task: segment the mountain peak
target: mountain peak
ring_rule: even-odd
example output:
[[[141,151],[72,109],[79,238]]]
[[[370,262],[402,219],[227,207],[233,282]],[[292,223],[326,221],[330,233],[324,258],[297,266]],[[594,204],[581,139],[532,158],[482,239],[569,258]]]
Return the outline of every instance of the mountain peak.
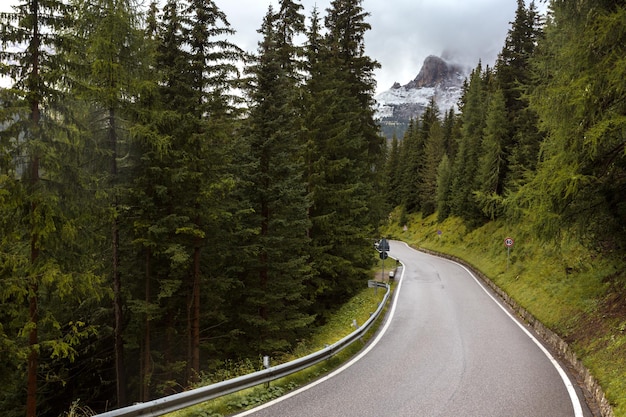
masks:
[[[436,87],[438,85],[442,83],[447,83],[452,78],[456,78],[460,75],[463,75],[463,70],[460,66],[448,63],[444,59],[430,54],[424,61],[421,69],[415,79],[408,83],[405,87],[407,89]]]
[[[451,107],[456,110],[458,101],[462,93],[463,82],[469,74],[469,70],[436,56],[432,55],[426,58],[416,78],[405,85],[400,85],[397,81],[389,90],[382,92],[376,96],[376,116],[386,137],[391,137],[394,133],[401,138],[411,119],[419,118],[433,98],[441,112],[447,112]]]

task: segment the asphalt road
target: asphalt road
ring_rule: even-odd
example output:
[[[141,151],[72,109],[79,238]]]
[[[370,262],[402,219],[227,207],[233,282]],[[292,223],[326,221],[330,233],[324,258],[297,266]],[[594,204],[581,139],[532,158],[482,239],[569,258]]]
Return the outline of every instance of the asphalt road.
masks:
[[[400,260],[404,266],[399,273],[399,284],[386,322],[374,339],[359,356],[342,368],[306,387],[270,403],[239,415],[259,417],[368,417],[394,416],[429,417],[439,416],[470,417],[590,417],[590,413],[563,370],[529,332],[524,329],[465,268],[453,262],[418,252],[399,242],[392,241],[390,255]]]

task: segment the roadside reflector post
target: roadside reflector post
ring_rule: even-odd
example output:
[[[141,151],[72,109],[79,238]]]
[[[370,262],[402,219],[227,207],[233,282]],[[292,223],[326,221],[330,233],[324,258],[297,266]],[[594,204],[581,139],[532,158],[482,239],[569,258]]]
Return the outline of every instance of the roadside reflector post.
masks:
[[[505,237],[504,243],[507,249],[507,262],[506,269],[508,270],[509,265],[510,251],[511,247],[514,245],[514,241],[512,238],[508,237],[506,239]]]

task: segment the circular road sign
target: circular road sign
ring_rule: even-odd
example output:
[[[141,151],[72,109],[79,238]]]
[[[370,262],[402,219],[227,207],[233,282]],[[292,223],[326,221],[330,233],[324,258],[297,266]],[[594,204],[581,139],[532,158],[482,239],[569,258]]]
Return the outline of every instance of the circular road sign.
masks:
[[[514,243],[514,240],[512,238],[508,237],[504,240],[504,243],[506,247],[512,247]]]

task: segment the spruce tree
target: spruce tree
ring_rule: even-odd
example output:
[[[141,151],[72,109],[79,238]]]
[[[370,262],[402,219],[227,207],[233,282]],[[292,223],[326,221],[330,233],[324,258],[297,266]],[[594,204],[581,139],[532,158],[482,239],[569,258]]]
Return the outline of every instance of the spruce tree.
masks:
[[[122,253],[126,236],[122,228],[128,188],[125,178],[129,167],[133,162],[127,156],[131,147],[131,136],[127,133],[133,129],[131,114],[139,93],[139,86],[144,80],[146,60],[142,54],[144,43],[140,26],[140,17],[135,11],[134,4],[129,1],[100,0],[95,2],[75,0],[77,22],[73,31],[73,49],[68,56],[73,64],[72,78],[74,92],[90,111],[88,129],[94,144],[103,154],[105,162],[91,169],[100,169],[100,179],[107,184],[106,190],[108,213],[103,213],[103,220],[108,221],[110,229],[110,265],[106,270],[110,277],[113,296],[113,339],[116,375],[116,395],[118,407],[127,404],[127,369],[124,359],[124,324],[127,320],[124,315],[126,301],[123,297],[123,286],[122,271],[124,264]]]
[[[437,210],[437,183],[439,175],[439,167],[445,152],[444,132],[438,119],[431,124],[424,152],[424,164],[421,171],[420,194],[421,206],[421,210],[424,217],[431,215]]]
[[[9,413],[31,417],[59,410],[58,405],[46,400],[46,395],[62,387],[62,376],[58,371],[77,356],[77,345],[93,332],[87,315],[84,320],[77,320],[75,313],[101,295],[99,281],[93,270],[89,229],[89,206],[84,214],[80,202],[87,202],[81,170],[83,148],[78,130],[68,105],[73,101],[63,88],[66,84],[66,67],[61,50],[67,41],[62,35],[70,26],[70,10],[65,3],[58,1],[42,2],[26,0],[14,7],[14,12],[2,14],[2,45],[0,73],[11,80],[13,86],[2,90],[0,120],[3,127],[0,131],[0,237],[0,288],[0,306],[2,350],[7,354],[2,367],[12,363],[16,368],[6,369],[17,394],[14,398],[2,398],[2,408]],[[48,385],[39,384],[44,371],[48,377]]]
[[[401,183],[402,195],[402,203],[409,213],[418,212],[420,209],[419,190],[418,185],[420,182],[420,167],[423,160],[424,148],[423,136],[419,127],[419,120],[412,119],[404,135],[402,142],[402,179]]]
[[[440,223],[451,215],[451,202],[450,195],[452,183],[452,166],[447,154],[444,154],[437,170],[437,218]]]
[[[374,87],[373,70],[379,65],[364,53],[364,35],[370,27],[366,20],[367,14],[362,8],[360,0],[336,0],[331,3],[324,21],[327,32],[320,42],[318,37],[311,40],[310,45],[319,45],[316,60],[311,63],[307,89],[311,102],[307,110],[307,127],[310,133],[310,185],[313,201],[310,213],[312,224],[310,233],[314,251],[314,267],[318,275],[312,284],[318,303],[316,307],[322,311],[343,301],[355,292],[367,276],[372,260],[371,254],[372,212],[374,201],[374,178],[383,167],[377,165],[382,147],[382,138],[374,121],[372,107]]]
[[[400,189],[401,173],[400,155],[401,149],[398,139],[394,133],[391,143],[391,147],[386,158],[386,168],[384,173],[386,180],[386,195],[387,201],[391,208],[398,206],[402,202],[402,197]]]
[[[169,267],[160,282],[166,282],[169,288],[167,309],[171,311],[166,319],[166,335],[173,335],[185,328],[184,338],[167,337],[165,344],[172,355],[165,364],[170,375],[191,382],[196,381],[201,371],[202,355],[215,350],[212,343],[203,344],[202,322],[223,322],[224,317],[219,306],[226,302],[225,292],[232,281],[225,274],[224,264],[232,254],[233,240],[229,238],[234,204],[230,195],[236,182],[231,164],[233,153],[231,146],[238,112],[235,106],[239,99],[233,92],[239,76],[236,61],[242,58],[242,51],[227,39],[233,32],[224,13],[211,1],[167,2],[158,34],[157,67],[161,72],[159,96],[162,112],[159,133],[169,138],[167,150],[151,163],[160,183],[155,186],[160,207],[166,208],[154,219],[168,238],[165,246],[159,249],[159,258],[168,261]],[[183,376],[176,366],[183,351],[185,370]],[[210,281],[215,292],[202,291]],[[170,318],[184,317],[182,326]]]
[[[305,145],[301,118],[299,58],[302,54],[301,48],[294,45],[294,38],[304,31],[304,17],[301,12],[302,5],[286,0],[280,2],[280,9],[276,12],[270,7],[264,19],[260,32],[264,38],[259,44],[257,56],[247,70],[251,78],[249,92],[251,103],[246,132],[246,168],[243,177],[246,200],[252,209],[248,227],[259,232],[247,241],[245,252],[251,255],[244,260],[245,269],[241,275],[245,290],[241,295],[238,314],[241,319],[246,343],[252,352],[266,354],[290,348],[298,338],[303,336],[314,317],[306,313],[310,303],[306,295],[305,282],[310,278],[311,268],[309,263],[308,210],[310,206],[305,175]]]
[[[452,165],[453,177],[450,193],[450,200],[451,214],[458,216],[473,224],[481,221],[483,217],[473,197],[473,193],[477,188],[476,177],[478,170],[479,161],[485,118],[485,105],[487,94],[487,86],[492,72],[488,67],[484,72],[480,63],[471,73],[468,86],[464,93],[463,102],[461,110],[461,134],[459,138],[458,149]]]
[[[502,137],[502,148],[504,152],[504,163],[500,171],[500,176],[505,185],[497,190],[497,195],[502,196],[506,188],[512,192],[525,181],[526,173],[534,171],[538,156],[542,136],[537,128],[537,118],[534,112],[529,107],[527,94],[533,83],[531,67],[531,61],[538,41],[541,37],[540,18],[533,1],[528,8],[523,0],[518,0],[515,19],[512,23],[502,50],[498,57],[495,68],[495,75],[496,83],[504,96],[507,119],[505,124],[506,128],[506,135]]]
[[[474,193],[479,207],[486,216],[492,220],[502,214],[502,200],[505,164],[505,152],[504,145],[508,136],[507,121],[507,115],[504,96],[500,89],[491,95],[487,111],[484,134],[480,154],[476,182],[476,189]]]
[[[428,216],[435,211],[437,167],[439,164],[444,152],[444,138],[443,133],[439,119],[439,110],[433,96],[421,118],[420,129],[419,134],[421,143],[423,143],[423,150],[420,156],[417,169],[418,173],[418,181],[412,185],[417,189],[417,192],[420,210],[424,216]]]

